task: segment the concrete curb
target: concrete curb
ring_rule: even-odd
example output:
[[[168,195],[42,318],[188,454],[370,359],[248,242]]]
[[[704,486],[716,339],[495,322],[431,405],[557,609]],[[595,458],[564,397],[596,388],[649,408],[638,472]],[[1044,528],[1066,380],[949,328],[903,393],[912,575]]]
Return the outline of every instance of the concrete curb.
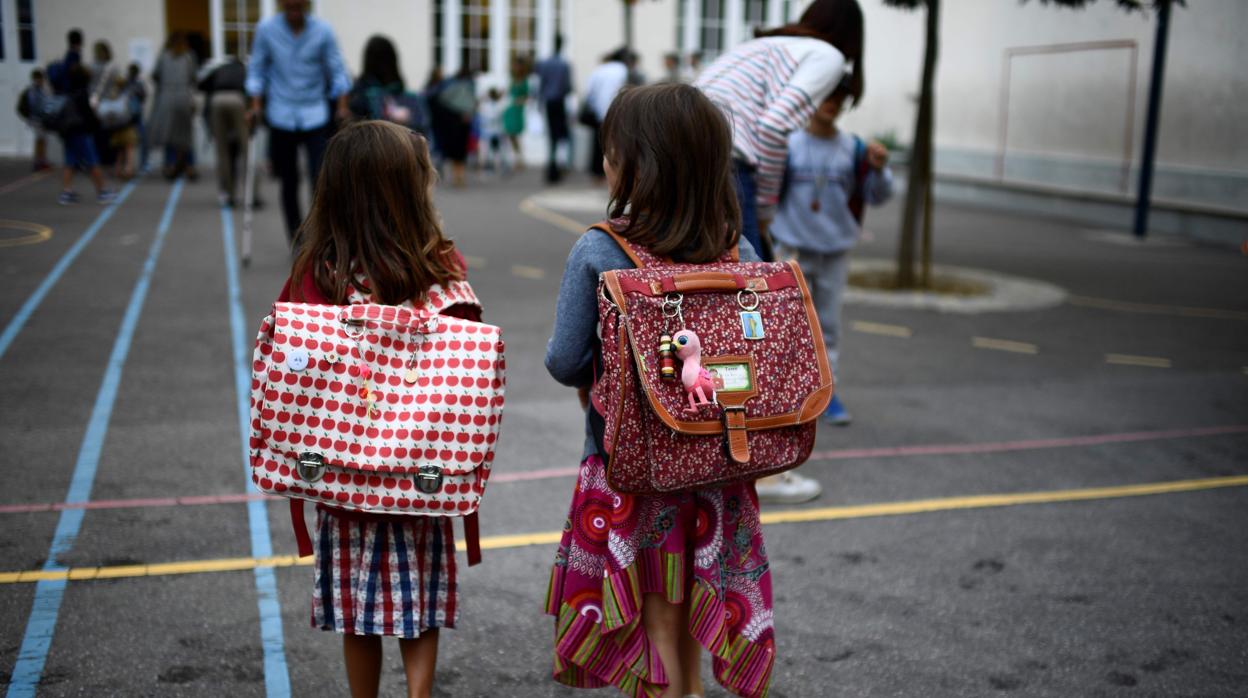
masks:
[[[895,292],[848,287],[844,302],[853,304],[906,309],[929,310],[946,313],[975,314],[987,312],[1029,311],[1049,308],[1062,304],[1068,295],[1067,291],[1050,283],[984,270],[953,266],[933,265],[933,274],[950,275],[983,284],[989,288],[987,295],[972,297],[957,297],[921,291]],[[895,262],[891,260],[869,259],[851,259],[850,272],[867,272],[895,269]]]

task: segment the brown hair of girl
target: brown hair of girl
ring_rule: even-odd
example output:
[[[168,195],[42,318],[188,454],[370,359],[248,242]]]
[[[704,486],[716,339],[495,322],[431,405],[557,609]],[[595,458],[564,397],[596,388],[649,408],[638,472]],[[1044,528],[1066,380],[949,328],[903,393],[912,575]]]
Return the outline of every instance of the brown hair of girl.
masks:
[[[603,150],[615,174],[609,206],[609,217],[625,221],[618,230],[625,238],[650,249],[652,253],[691,263],[712,262],[737,243],[741,226],[740,212],[732,181],[732,159],[731,130],[724,114],[700,90],[685,84],[669,83],[624,89],[611,104],[602,125]]]
[[[847,94],[853,98],[853,104],[857,105],[861,100],[864,89],[863,38],[864,33],[862,11],[856,0],[815,0],[803,13],[797,23],[782,26],[774,29],[756,32],[756,37],[787,36],[797,36],[821,39],[838,49],[852,66],[852,71],[849,75],[848,90]]]
[[[385,121],[363,121],[344,127],[327,143],[309,214],[299,231],[303,246],[293,267],[291,289],[300,289],[303,276],[309,272],[318,291],[333,304],[345,304],[352,286],[372,296],[375,303],[394,305],[419,299],[431,286],[463,278],[452,243],[443,236],[432,200],[432,186],[436,178],[425,139],[401,126]],[[368,286],[362,285],[355,275],[362,274]]]

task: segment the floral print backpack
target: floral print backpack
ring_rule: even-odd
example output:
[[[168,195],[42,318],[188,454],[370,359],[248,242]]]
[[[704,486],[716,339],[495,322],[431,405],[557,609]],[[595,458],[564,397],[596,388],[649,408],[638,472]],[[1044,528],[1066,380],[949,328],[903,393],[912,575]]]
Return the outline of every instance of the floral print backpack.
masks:
[[[638,268],[607,271],[600,278],[599,313],[603,371],[591,391],[592,403],[605,422],[604,442],[609,485],[617,491],[634,494],[673,493],[753,479],[795,468],[808,458],[814,444],[817,419],[832,398],[834,386],[820,328],[808,286],[797,263],[741,263],[734,248],[716,263],[675,265],[626,240],[604,222],[593,226],[612,236]]]

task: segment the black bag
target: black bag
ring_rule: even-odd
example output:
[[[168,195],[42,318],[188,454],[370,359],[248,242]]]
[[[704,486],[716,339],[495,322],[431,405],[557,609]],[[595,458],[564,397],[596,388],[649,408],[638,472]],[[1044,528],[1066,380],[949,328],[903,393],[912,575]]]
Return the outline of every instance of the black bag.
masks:
[[[581,124],[592,129],[596,129],[600,126],[596,113],[587,100],[582,103],[578,112],[577,120]]]

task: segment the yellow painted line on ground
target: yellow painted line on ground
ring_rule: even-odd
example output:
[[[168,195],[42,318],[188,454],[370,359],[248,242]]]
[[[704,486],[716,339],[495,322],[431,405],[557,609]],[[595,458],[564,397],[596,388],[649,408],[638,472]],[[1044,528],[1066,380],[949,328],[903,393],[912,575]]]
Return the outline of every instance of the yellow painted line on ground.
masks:
[[[994,508],[1021,505],[1103,500],[1241,487],[1248,487],[1248,475],[1093,488],[966,496],[857,505],[766,512],[761,515],[762,523],[770,525],[920,514],[947,511]],[[0,584],[30,583],[45,580],[66,580],[77,581],[177,575],[248,570],[259,568],[310,566],[314,558],[285,555],[262,558],[247,557],[45,571],[41,570],[0,572]],[[542,532],[485,537],[480,540],[482,549],[505,549],[558,543],[563,535],[561,531]],[[463,541],[457,541],[457,547],[463,551]]]
[[[1035,344],[1024,342],[976,336],[972,338],[972,345],[977,348],[1033,355],[1038,354],[1038,348]]]
[[[988,508],[1033,504],[1100,500],[1248,486],[1248,476],[1227,476],[1204,479],[1094,488],[990,495],[981,495],[840,507],[817,508],[766,513],[761,516],[763,524],[791,523],[903,515],[945,511]]]
[[[545,278],[546,272],[542,268],[524,265],[511,265],[511,272],[514,276],[527,279],[536,280],[541,280]]]
[[[856,331],[871,334],[903,338],[910,338],[912,335],[912,330],[908,327],[904,326],[864,321],[852,321],[851,328]]]
[[[35,244],[43,242],[51,238],[53,232],[50,227],[40,224],[30,222],[11,220],[0,220],[0,230],[9,229],[25,231],[27,234],[18,237],[8,238],[0,238],[0,248]]]
[[[572,218],[540,206],[530,199],[525,199],[519,206],[520,211],[534,218],[550,224],[556,227],[579,236],[584,233],[589,226]]]
[[[1083,296],[1069,296],[1066,302],[1076,306],[1131,313],[1144,314],[1171,315],[1183,317],[1191,317],[1228,320],[1248,321],[1248,312],[1221,309],[1155,304],[1138,303]]]
[[[1105,360],[1107,364],[1134,366],[1157,368],[1171,368],[1171,360],[1164,357],[1145,356],[1125,354],[1110,353],[1105,355]]]
[[[485,259],[480,257],[469,255],[463,255],[465,261],[469,268],[470,269],[481,269],[485,268],[487,263]]]

